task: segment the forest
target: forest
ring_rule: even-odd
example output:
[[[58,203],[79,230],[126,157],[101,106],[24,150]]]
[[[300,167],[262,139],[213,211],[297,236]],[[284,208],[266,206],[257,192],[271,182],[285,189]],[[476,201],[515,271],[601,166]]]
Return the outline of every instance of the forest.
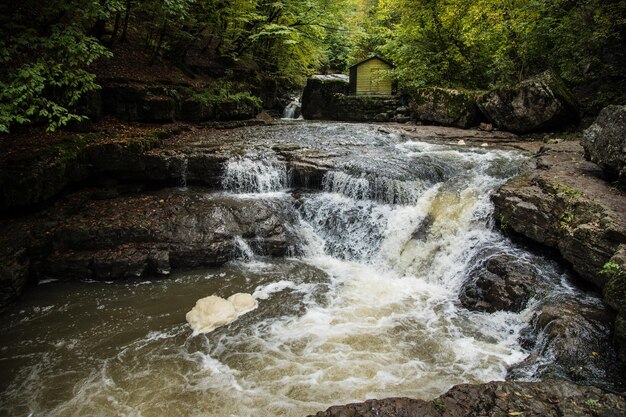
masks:
[[[99,88],[96,68],[113,64],[120,49],[138,51],[146,58],[139,62],[123,64],[145,67],[145,71],[163,62],[173,65],[189,77],[203,76],[220,86],[219,91],[243,92],[263,78],[275,79],[285,90],[302,88],[308,76],[317,73],[342,73],[351,64],[374,54],[384,56],[397,65],[392,74],[401,87],[449,87],[467,89],[490,89],[551,69],[561,76],[577,96],[585,111],[595,115],[606,104],[624,101],[625,74],[626,0],[612,0],[232,0],[25,0],[16,3],[4,2],[0,7],[0,130],[6,133],[21,125],[38,124],[52,131],[85,117],[80,110],[81,97]]]

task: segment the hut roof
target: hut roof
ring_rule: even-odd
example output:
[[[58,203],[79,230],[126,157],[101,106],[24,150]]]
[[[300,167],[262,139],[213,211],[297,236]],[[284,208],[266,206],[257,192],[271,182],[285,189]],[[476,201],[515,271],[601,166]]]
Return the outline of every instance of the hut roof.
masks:
[[[378,59],[382,61],[387,64],[393,68],[395,68],[395,65],[391,62],[379,56],[375,55],[368,58],[358,62],[349,67],[350,68],[356,67],[357,66],[374,59]]]

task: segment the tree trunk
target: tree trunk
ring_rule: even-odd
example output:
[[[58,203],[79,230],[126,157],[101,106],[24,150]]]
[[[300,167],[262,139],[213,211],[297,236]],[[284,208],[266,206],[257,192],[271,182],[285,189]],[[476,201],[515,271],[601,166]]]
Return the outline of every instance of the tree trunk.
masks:
[[[118,33],[120,24],[121,16],[119,12],[116,13],[114,28],[109,41],[109,47],[113,46]]]
[[[167,28],[167,19],[168,18],[164,17],[163,24],[161,28],[158,41],[156,46],[153,51],[151,58],[149,62],[149,66],[153,65],[157,55],[162,45],[163,40],[165,32]]]
[[[124,43],[126,41],[128,24],[129,23],[130,9],[131,11],[132,0],[127,0],[126,3],[126,8],[125,12],[123,28],[122,33],[120,39],[120,43]]]

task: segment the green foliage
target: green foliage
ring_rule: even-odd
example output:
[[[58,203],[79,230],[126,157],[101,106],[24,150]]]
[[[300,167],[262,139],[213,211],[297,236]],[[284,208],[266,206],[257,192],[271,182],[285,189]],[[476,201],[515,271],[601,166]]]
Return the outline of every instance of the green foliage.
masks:
[[[603,268],[599,272],[599,274],[604,275],[610,278],[617,277],[626,277],[626,270],[620,265],[614,262],[608,262],[603,265]]]
[[[372,0],[362,2],[366,6],[362,14],[365,35],[356,31],[355,44],[358,50],[354,56],[382,53],[397,64],[396,77],[403,85],[416,87],[431,86],[483,89],[519,80],[547,69],[553,69],[571,85],[587,83],[608,78],[623,78],[623,60],[620,56],[626,30],[626,3],[622,0],[553,0],[510,0],[499,2],[488,0]]]
[[[8,12],[5,6],[0,7],[0,132],[9,132],[10,126],[38,122],[46,123],[48,131],[53,131],[72,121],[82,121],[84,117],[72,112],[72,107],[76,105],[83,95],[98,88],[94,76],[85,69],[97,59],[111,54],[94,38],[87,35],[83,25],[96,14],[104,13],[103,8],[78,8],[82,3],[70,5],[64,2],[43,2],[25,1],[18,4],[17,11]]]
[[[220,82],[216,82],[207,90],[200,92],[197,91],[192,94],[192,99],[207,105],[218,104],[228,101],[232,101],[243,104],[249,104],[256,107],[261,107],[262,103],[258,97],[254,96],[248,91],[242,91],[243,86],[229,81],[222,81]]]

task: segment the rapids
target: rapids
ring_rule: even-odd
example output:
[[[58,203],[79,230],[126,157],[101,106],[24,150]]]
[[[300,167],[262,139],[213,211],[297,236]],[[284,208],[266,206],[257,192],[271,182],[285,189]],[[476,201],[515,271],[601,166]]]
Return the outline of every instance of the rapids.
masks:
[[[455,384],[504,380],[508,367],[529,355],[518,342],[519,331],[530,321],[536,300],[520,313],[499,312],[491,314],[468,311],[461,306],[457,296],[467,274],[481,259],[496,254],[508,253],[532,265],[557,292],[575,293],[564,274],[554,263],[518,248],[494,229],[489,194],[524,165],[525,159],[520,153],[415,142],[377,130],[376,126],[305,124],[289,129],[290,140],[331,151],[353,147],[355,153],[336,153],[334,166],[324,176],[320,190],[294,189],[287,164],[268,146],[257,145],[225,162],[220,193],[275,202],[277,209],[289,210],[290,228],[295,238],[290,259],[273,259],[262,256],[241,237],[237,238],[238,258],[220,268],[178,272],[166,280],[114,282],[43,282],[26,294],[2,322],[0,415],[189,416],[303,416],[336,404],[393,396],[435,398]],[[227,326],[193,337],[184,315],[199,298],[214,294],[225,297],[238,292],[251,293],[259,302],[258,307]],[[286,141],[280,127],[245,131],[246,140]]]

